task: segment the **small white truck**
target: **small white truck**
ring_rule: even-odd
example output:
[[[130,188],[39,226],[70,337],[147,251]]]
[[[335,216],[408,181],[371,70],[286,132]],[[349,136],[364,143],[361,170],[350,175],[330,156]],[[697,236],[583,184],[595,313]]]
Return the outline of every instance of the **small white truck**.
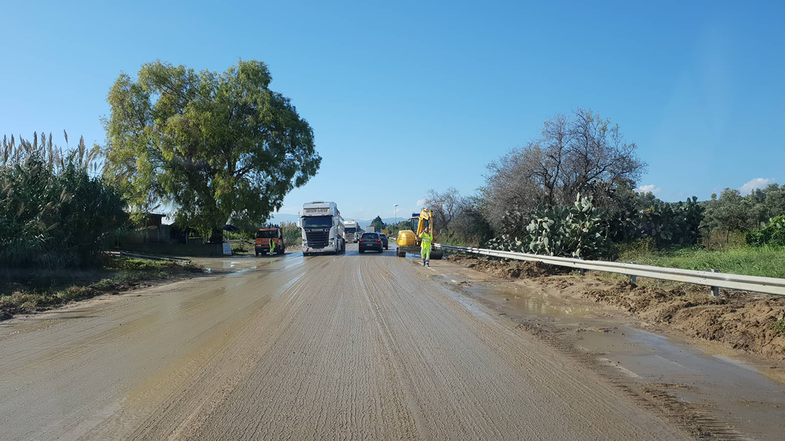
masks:
[[[351,243],[356,243],[359,237],[358,230],[358,226],[356,221],[344,221],[344,229],[346,242]]]

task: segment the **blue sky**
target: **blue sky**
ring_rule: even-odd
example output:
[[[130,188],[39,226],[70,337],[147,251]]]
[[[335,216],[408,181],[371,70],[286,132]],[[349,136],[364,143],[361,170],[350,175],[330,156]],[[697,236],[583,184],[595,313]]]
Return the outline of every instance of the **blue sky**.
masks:
[[[109,112],[105,93],[121,71],[135,75],[141,64],[158,59],[195,68],[222,71],[240,58],[265,60],[274,76],[271,87],[289,97],[315,130],[317,148],[324,159],[318,176],[286,197],[283,213],[296,213],[304,201],[335,199],[346,218],[392,217],[394,203],[402,214],[414,209],[430,188],[441,191],[452,185],[468,195],[483,184],[486,163],[537,136],[544,119],[580,107],[590,108],[619,124],[627,140],[636,142],[649,168],[640,183],[667,201],[694,195],[704,199],[725,187],[748,188],[772,181],[785,182],[785,146],[780,128],[785,117],[785,31],[783,2],[602,2],[407,2],[204,2],[71,2],[4,1],[0,7],[0,61],[0,132],[31,136],[33,131],[50,131],[61,139],[65,128],[72,139],[81,133],[89,143],[104,141],[99,118]]]

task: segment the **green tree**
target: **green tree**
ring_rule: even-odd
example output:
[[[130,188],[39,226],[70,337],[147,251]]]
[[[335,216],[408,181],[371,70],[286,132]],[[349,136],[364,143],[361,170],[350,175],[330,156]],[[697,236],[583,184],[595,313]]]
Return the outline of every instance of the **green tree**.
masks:
[[[371,223],[372,228],[373,226],[373,231],[379,231],[386,228],[386,224],[383,221],[381,217],[377,215],[377,216]]]
[[[286,97],[269,89],[271,74],[262,61],[240,61],[222,73],[195,70],[158,61],[142,65],[136,80],[122,73],[109,91],[110,117],[104,121],[107,137],[105,175],[116,180],[133,210],[142,212],[163,202],[173,204],[176,222],[195,228],[205,234],[212,233],[212,240],[221,241],[221,229],[229,219],[260,224],[267,220],[271,212],[281,207],[285,195],[294,188],[304,185],[319,169],[321,158],[315,150],[312,129]]]

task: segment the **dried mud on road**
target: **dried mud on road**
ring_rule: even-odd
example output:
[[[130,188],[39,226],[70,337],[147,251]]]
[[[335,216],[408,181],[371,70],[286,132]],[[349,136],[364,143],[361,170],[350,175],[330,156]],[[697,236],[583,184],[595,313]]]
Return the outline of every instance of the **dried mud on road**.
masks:
[[[512,265],[487,260],[451,258],[439,268],[442,282],[493,310],[570,358],[593,370],[642,406],[663,416],[695,437],[703,439],[743,439],[780,440],[785,430],[785,370],[777,360],[737,349],[719,341],[693,337],[667,323],[648,320],[610,303],[598,301],[586,293],[629,288],[588,275],[580,276],[559,271],[555,274],[545,265],[517,262]],[[692,293],[704,301],[709,298],[706,290],[696,290]],[[501,276],[505,274],[519,274],[514,278]],[[651,302],[653,310],[662,303]]]
[[[419,267],[391,251],[381,254],[304,257],[289,256],[246,265],[237,271],[140,291],[140,297],[122,296],[115,301],[91,304],[0,324],[0,424],[5,439],[408,439],[676,440],[690,438],[680,427],[647,409],[594,372],[481,305],[444,286],[436,269]],[[236,265],[228,258],[223,264]]]
[[[548,287],[557,287],[571,294],[616,307],[649,322],[666,325],[690,337],[719,342],[732,348],[738,349],[776,361],[785,361],[785,330],[778,326],[785,318],[785,299],[772,296],[724,290],[720,298],[711,298],[708,294],[708,288],[692,285],[660,283],[633,285],[625,281],[612,281],[590,274],[583,276],[570,274],[569,270],[536,262],[510,262],[450,254],[448,259],[461,265],[499,277],[511,279],[526,279]]]

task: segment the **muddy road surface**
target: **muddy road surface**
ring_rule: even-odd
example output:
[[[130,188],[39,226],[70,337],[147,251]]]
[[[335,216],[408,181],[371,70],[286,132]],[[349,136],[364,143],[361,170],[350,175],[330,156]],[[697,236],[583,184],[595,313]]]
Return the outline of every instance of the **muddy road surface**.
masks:
[[[103,297],[68,308],[0,323],[0,438],[5,440],[40,439],[519,439],[578,440],[687,439],[680,429],[635,403],[588,368],[563,355],[514,324],[435,280],[440,268],[417,267],[412,260],[395,257],[393,249],[382,254],[358,254],[354,246],[345,255],[306,257],[296,254],[275,258],[231,258],[208,261],[213,271],[203,277],[113,297]]]

